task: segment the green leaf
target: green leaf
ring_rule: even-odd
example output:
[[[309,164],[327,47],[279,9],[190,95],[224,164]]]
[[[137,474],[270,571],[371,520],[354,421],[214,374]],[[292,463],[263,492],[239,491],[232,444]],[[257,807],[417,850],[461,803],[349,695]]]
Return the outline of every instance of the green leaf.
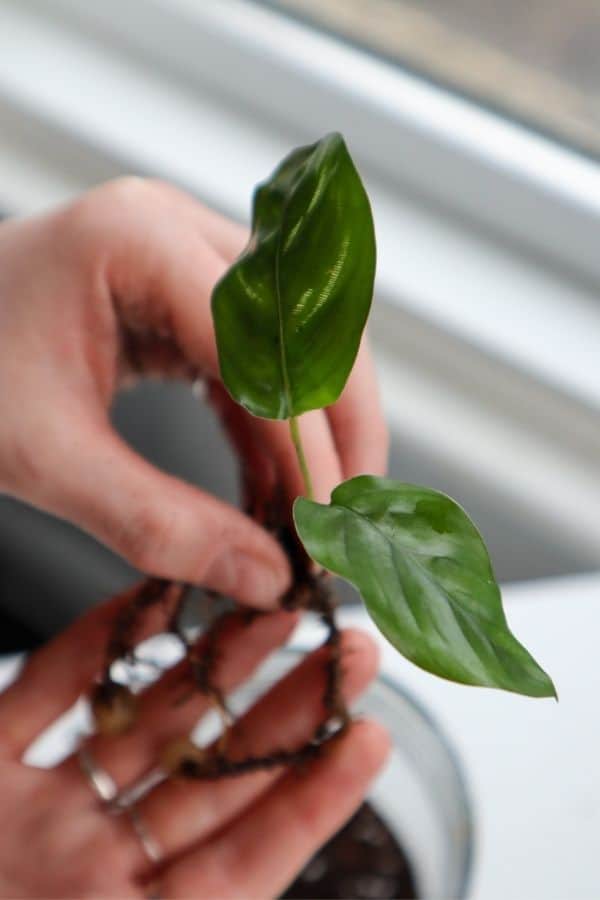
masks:
[[[377,627],[400,652],[419,667],[456,682],[500,688],[534,697],[557,696],[551,680],[509,630],[503,610],[500,595],[483,540],[465,512],[450,498],[433,490],[373,476],[359,476],[339,485],[332,493],[330,505],[322,505],[300,497],[295,502],[294,515],[297,531],[311,557],[327,569],[347,579],[358,588]]]
[[[294,150],[255,192],[251,239],[245,251],[214,288],[212,306],[222,379],[233,398],[255,415],[275,419],[287,418],[333,403],[341,393],[352,368],[371,303],[375,268],[375,243],[373,223],[368,198],[341,135],[332,133],[313,145]]]

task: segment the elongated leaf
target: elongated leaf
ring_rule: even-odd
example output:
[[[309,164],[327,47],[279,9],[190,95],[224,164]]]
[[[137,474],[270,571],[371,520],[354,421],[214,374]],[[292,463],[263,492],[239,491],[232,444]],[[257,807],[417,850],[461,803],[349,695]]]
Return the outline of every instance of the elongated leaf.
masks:
[[[458,682],[495,687],[536,697],[555,696],[553,683],[509,630],[486,548],[476,528],[461,508],[448,497],[429,489],[371,476],[358,476],[338,486],[332,494],[330,505],[322,505],[299,497],[294,508],[296,528],[310,556],[327,569],[347,579],[358,588],[375,623],[391,643],[407,658],[430,672]]]
[[[374,230],[368,198],[341,135],[331,133],[316,144],[294,150],[267,181],[258,187],[254,199],[252,234],[248,247],[215,287],[212,304],[222,378],[232,397],[255,415],[270,418],[286,418],[333,403],[340,394],[351,370],[371,303],[375,266]]]

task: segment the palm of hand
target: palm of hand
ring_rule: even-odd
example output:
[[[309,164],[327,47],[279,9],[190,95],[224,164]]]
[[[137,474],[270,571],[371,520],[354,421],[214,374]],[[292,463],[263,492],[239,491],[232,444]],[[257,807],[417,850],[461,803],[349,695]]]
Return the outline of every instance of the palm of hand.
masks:
[[[111,819],[90,801],[90,791],[82,781],[83,790],[75,789],[75,784],[66,785],[63,774],[30,768],[15,762],[3,762],[0,766],[0,780],[3,796],[3,817],[5,824],[0,855],[0,897],[48,897],[117,897],[144,896],[131,877],[131,849],[123,838],[122,828],[125,823]]]
[[[146,857],[128,814],[112,815],[95,797],[74,753],[52,770],[35,769],[20,761],[26,746],[91,684],[101,664],[103,646],[113,617],[128,598],[126,594],[93,611],[32,657],[17,681],[0,696],[0,780],[4,826],[0,855],[0,897],[145,897],[157,892],[163,897],[205,896],[209,897],[272,896],[281,891],[313,853],[353,812],[386,754],[387,740],[379,727],[369,722],[357,723],[306,770],[259,771],[237,778],[192,783],[168,779],[149,789],[134,807],[165,857],[157,866]],[[93,735],[85,745],[99,766],[109,772],[119,790],[124,790],[155,766],[161,747],[174,736],[189,732],[206,708],[205,698],[195,695],[184,704],[173,706],[174,690],[186,674],[180,663],[141,694],[138,719],[132,731],[116,739]],[[302,743],[323,716],[322,697],[324,680],[323,651],[315,651],[250,709],[233,730],[227,752],[234,756]],[[218,680],[226,691],[245,679],[266,654],[285,640],[296,621],[293,614],[277,613],[260,617],[250,626],[234,621],[224,634]],[[364,688],[375,671],[376,657],[372,643],[359,632],[347,632],[343,640],[345,665],[344,692],[349,700]]]

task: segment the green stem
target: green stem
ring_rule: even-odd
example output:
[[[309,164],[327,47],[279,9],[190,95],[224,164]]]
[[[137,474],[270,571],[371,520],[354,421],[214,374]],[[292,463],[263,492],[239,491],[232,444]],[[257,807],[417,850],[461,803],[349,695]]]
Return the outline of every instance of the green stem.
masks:
[[[299,430],[298,419],[292,415],[289,419],[290,432],[303,478],[305,491],[308,499],[313,500],[314,498],[311,477],[304,451]]]

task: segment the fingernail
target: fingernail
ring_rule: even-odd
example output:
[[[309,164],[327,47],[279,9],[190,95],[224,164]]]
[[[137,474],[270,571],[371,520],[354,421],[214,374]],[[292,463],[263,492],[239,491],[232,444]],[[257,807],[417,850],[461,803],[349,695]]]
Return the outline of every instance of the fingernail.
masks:
[[[240,551],[223,554],[214,561],[207,572],[204,579],[209,586],[242,602],[259,608],[274,608],[287,586],[285,572],[281,575],[271,568]]]

